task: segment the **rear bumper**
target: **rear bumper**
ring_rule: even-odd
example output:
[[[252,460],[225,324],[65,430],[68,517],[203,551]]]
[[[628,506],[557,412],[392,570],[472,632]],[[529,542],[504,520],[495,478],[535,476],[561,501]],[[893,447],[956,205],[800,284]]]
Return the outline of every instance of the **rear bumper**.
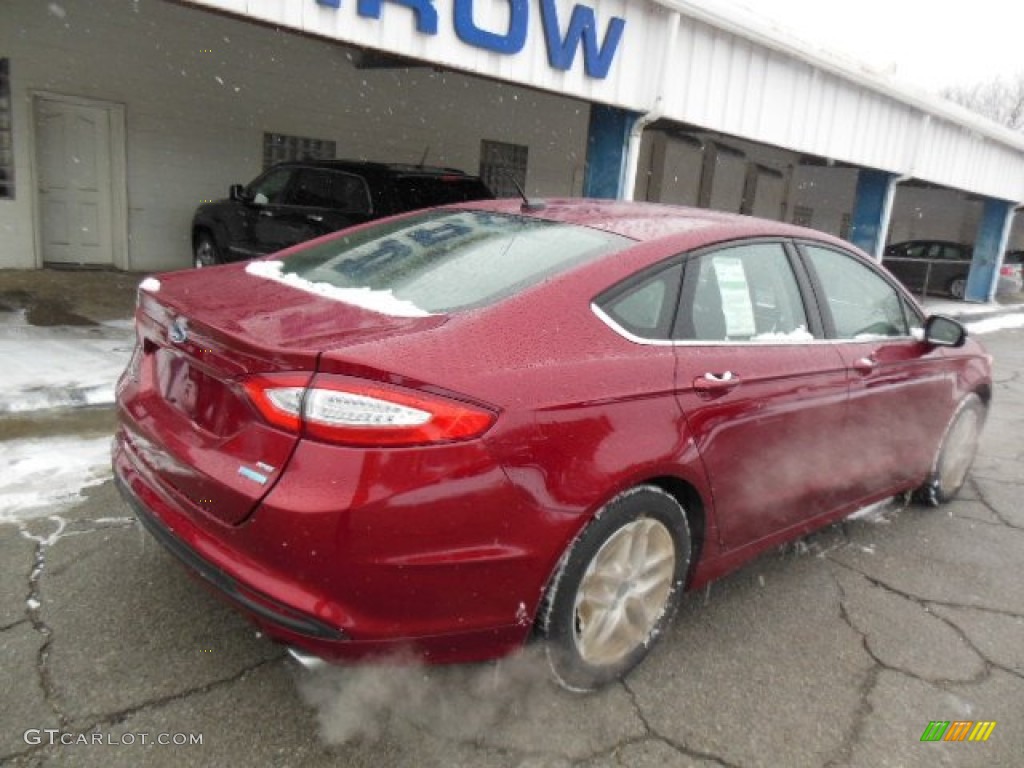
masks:
[[[270,597],[250,588],[203,558],[180,539],[142,502],[119,476],[114,480],[122,497],[131,508],[142,525],[154,538],[196,575],[230,601],[259,620],[265,621],[301,635],[332,641],[343,641],[347,639],[344,632],[315,618],[294,610]]]
[[[515,606],[540,590],[528,584],[527,574],[536,567],[521,550],[513,557],[502,551],[471,559],[457,551],[436,562],[381,561],[380,548],[394,548],[402,525],[408,526],[415,512],[403,507],[391,515],[377,508],[362,513],[377,523],[371,529],[356,519],[360,513],[345,510],[313,514],[294,510],[308,499],[289,500],[284,507],[266,502],[242,525],[224,525],[162,486],[122,432],[115,439],[113,462],[116,485],[124,499],[149,533],[218,596],[241,611],[272,640],[329,662],[380,657],[413,657],[434,663],[481,661],[504,655],[520,647],[529,634],[530,624],[515,616]],[[401,538],[411,546],[420,546],[420,536]],[[424,515],[435,515],[437,510],[427,507]],[[307,484],[295,484],[300,493]],[[513,614],[503,622],[502,613]]]

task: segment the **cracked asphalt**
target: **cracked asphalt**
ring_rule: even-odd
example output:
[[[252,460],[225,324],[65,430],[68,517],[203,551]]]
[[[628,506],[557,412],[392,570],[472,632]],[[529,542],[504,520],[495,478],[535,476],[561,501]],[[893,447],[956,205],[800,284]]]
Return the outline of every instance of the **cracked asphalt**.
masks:
[[[204,589],[134,523],[110,483],[89,490],[87,501],[57,517],[0,526],[0,762],[16,766],[449,766],[578,766],[582,768],[706,766],[1021,766],[1024,762],[1024,448],[1024,331],[1005,331],[984,337],[997,362],[995,401],[969,486],[960,500],[940,509],[893,504],[872,517],[846,521],[761,558],[706,590],[689,594],[670,632],[628,680],[591,696],[569,695],[550,684],[536,649],[497,664],[425,668],[409,664],[336,668],[315,675],[300,668]],[[921,743],[921,734],[932,720],[996,721],[986,743]],[[202,744],[154,744],[159,735],[202,738]]]

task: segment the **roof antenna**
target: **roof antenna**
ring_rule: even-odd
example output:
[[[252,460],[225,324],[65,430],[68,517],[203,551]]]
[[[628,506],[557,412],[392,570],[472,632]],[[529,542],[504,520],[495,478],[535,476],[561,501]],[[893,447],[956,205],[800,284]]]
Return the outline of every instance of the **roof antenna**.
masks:
[[[522,187],[514,175],[507,168],[499,168],[500,172],[504,174],[511,182],[514,186],[522,200],[521,212],[540,211],[546,209],[548,203],[543,199],[539,198],[531,199],[527,197]]]
[[[430,149],[429,145],[427,145],[424,151],[418,164],[418,167],[423,168],[427,157],[429,153]]]

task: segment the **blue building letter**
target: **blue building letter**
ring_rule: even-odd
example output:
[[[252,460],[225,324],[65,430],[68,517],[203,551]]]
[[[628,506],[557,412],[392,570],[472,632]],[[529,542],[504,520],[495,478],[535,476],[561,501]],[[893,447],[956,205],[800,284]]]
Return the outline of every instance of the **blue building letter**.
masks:
[[[558,20],[556,0],[541,0],[541,11],[548,52],[549,63],[555,69],[570,70],[577,50],[582,41],[585,73],[590,77],[601,80],[606,77],[620,41],[625,25],[625,19],[612,16],[603,42],[599,48],[597,38],[597,23],[593,9],[575,4],[571,13],[568,29],[563,37]]]
[[[386,0],[390,3],[405,6],[413,10],[416,20],[416,27],[419,32],[426,34],[436,35],[438,28],[438,16],[431,0]],[[385,0],[358,0],[358,15],[368,18],[380,19],[382,5]]]
[[[460,40],[470,45],[503,54],[517,54],[524,48],[527,34],[529,15],[527,0],[508,0],[510,7],[510,17],[508,31],[503,35],[482,29],[475,24],[473,17],[474,0],[455,0],[454,9],[454,23],[455,31]]]

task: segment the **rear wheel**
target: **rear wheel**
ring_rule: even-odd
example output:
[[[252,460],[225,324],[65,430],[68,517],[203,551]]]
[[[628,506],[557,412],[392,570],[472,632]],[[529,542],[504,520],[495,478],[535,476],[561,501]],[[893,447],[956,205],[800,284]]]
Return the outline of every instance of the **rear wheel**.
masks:
[[[195,239],[194,258],[194,267],[197,268],[212,266],[222,263],[220,252],[211,234],[204,232],[200,232]]]
[[[654,486],[639,486],[616,497],[599,512],[567,552],[545,598],[539,627],[547,642],[546,651],[554,676],[568,689],[588,692],[625,675],[644,658],[654,641],[671,621],[679,603],[690,561],[691,543],[685,512],[673,496]]]
[[[975,393],[964,399],[947,428],[938,452],[929,480],[919,488],[916,495],[920,500],[936,506],[952,500],[962,489],[977,452],[982,428],[987,414],[987,408]]]
[[[950,281],[948,287],[948,291],[953,298],[962,300],[965,297],[967,281],[966,277],[957,277]]]

